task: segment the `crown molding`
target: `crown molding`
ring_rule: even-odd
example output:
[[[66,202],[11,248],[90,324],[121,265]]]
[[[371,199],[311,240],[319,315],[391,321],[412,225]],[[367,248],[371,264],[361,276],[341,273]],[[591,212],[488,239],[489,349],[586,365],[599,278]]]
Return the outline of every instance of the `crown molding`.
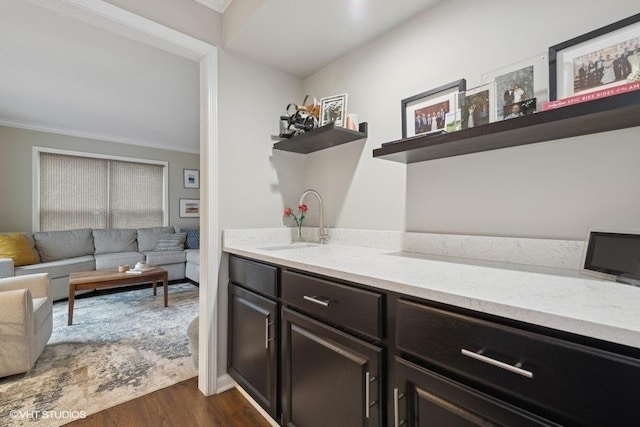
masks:
[[[166,146],[150,141],[105,134],[46,125],[37,123],[18,121],[8,119],[0,117],[0,126],[10,127],[62,135],[89,139],[129,145],[141,146],[150,148],[194,154],[199,154],[199,149],[191,149],[187,147],[175,145]]]
[[[230,4],[232,0],[194,0],[198,3],[215,11],[220,13],[224,13],[227,8]]]

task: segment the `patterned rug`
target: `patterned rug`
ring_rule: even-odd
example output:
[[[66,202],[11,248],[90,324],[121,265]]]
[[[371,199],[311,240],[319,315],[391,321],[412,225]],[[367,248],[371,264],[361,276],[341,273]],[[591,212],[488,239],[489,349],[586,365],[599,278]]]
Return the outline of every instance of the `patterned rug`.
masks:
[[[162,287],[158,291],[158,296],[153,297],[151,288],[146,288],[76,299],[73,326],[67,326],[67,301],[53,303],[53,333],[45,350],[32,370],[27,373],[0,379],[0,426],[59,426],[154,391],[193,377],[197,375],[188,346],[187,326],[198,315],[198,288],[191,283],[169,285],[169,307],[163,308]]]

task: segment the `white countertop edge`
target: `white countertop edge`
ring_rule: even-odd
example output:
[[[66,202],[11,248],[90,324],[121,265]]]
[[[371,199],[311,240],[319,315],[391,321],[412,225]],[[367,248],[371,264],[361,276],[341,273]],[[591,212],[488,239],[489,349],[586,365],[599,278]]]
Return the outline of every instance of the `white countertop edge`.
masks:
[[[300,262],[286,258],[286,253],[278,251],[280,256],[270,254],[263,250],[240,243],[237,247],[234,241],[223,248],[225,252],[274,264],[285,267],[296,269],[394,292],[501,317],[615,343],[640,348],[640,331],[589,319],[561,315],[551,312],[505,304],[476,297],[465,296],[394,281],[382,277],[339,270],[322,265],[305,262]]]

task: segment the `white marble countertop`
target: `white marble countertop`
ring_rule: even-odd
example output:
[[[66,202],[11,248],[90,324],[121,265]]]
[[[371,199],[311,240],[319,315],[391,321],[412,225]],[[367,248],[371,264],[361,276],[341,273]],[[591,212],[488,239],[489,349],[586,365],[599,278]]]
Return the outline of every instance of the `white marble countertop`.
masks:
[[[520,321],[630,346],[640,348],[640,288],[581,276],[568,270],[456,258],[405,253],[392,250],[332,244],[302,247],[285,243],[269,243],[247,240],[225,239],[223,251],[283,266],[362,284]]]

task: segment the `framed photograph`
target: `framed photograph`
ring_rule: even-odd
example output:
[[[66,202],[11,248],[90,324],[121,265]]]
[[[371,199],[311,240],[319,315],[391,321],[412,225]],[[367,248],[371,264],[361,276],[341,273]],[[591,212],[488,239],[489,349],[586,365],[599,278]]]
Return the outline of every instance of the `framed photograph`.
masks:
[[[636,14],[625,19],[577,37],[549,48],[549,79],[550,101],[578,95],[610,89],[615,87],[629,84],[640,80],[640,14]]]
[[[526,100],[518,102],[514,102],[503,107],[502,117],[504,120],[511,119],[535,113],[536,111],[536,98],[531,98]]]
[[[463,102],[461,103],[462,129],[466,129],[487,124],[495,121],[496,112],[494,104],[495,94],[495,85],[492,83],[473,88],[465,92]]]
[[[401,105],[402,127],[402,137],[403,139],[426,133],[445,130],[447,123],[447,115],[449,114],[450,123],[455,122],[455,114],[458,109],[458,97],[460,92],[464,92],[466,88],[466,79],[460,79],[433,89],[402,100]],[[454,129],[456,125],[450,125],[448,129]]]
[[[347,106],[347,93],[333,96],[320,99],[321,101],[320,127],[335,121],[336,126],[344,127],[345,123]]]
[[[191,188],[198,189],[200,188],[199,181],[199,170],[184,169],[184,188]]]
[[[180,207],[179,213],[179,217],[184,218],[196,218],[200,217],[200,199],[179,199]]]
[[[495,100],[496,120],[501,120],[511,113],[513,106],[506,108],[512,104],[521,102],[535,98],[538,103],[542,103],[548,101],[548,61],[546,52],[534,56],[518,62],[481,75],[482,84],[495,83]],[[507,114],[503,113],[508,110]]]

